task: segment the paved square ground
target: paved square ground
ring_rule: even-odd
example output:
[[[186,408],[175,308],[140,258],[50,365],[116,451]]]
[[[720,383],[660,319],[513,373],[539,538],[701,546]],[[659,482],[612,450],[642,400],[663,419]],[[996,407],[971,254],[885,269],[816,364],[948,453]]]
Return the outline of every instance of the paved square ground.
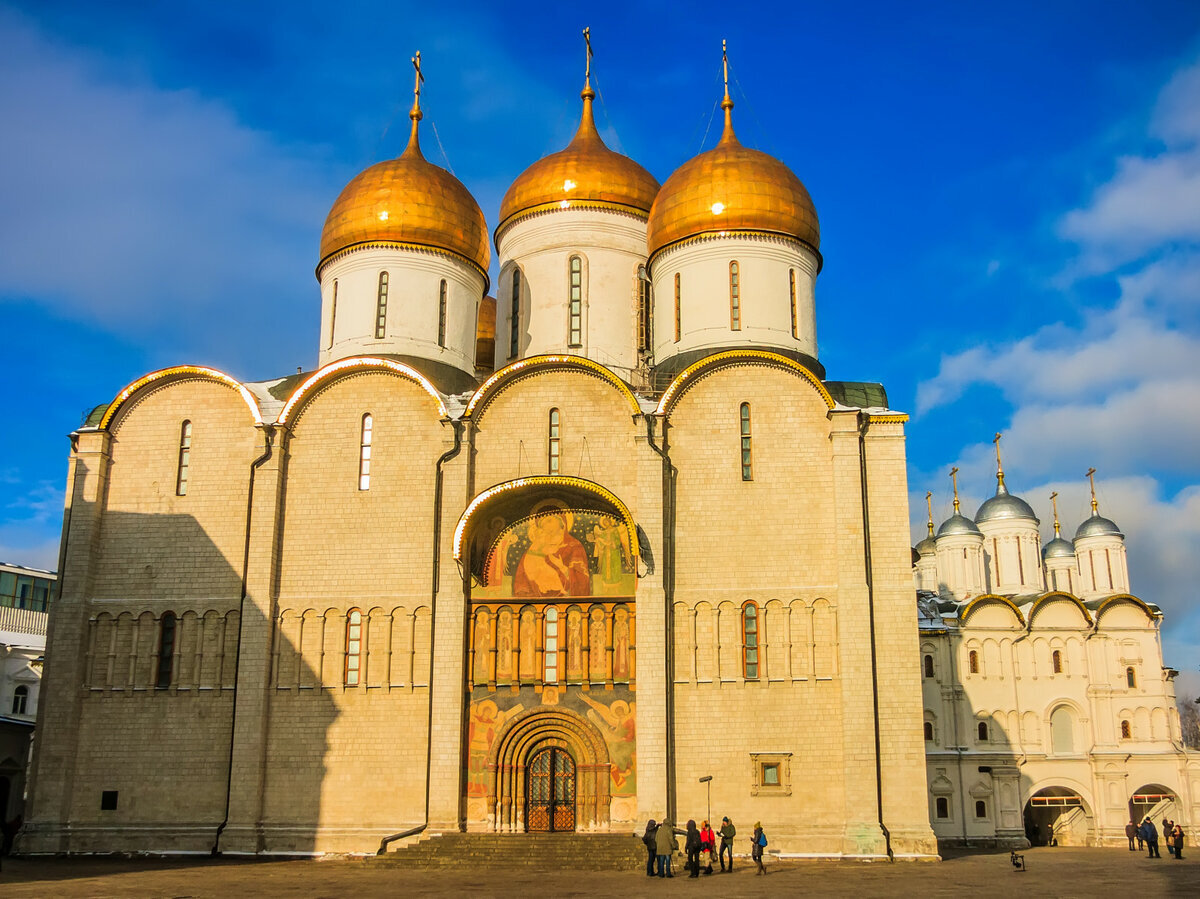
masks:
[[[1184,860],[1152,859],[1120,849],[1040,848],[1026,852],[1027,872],[1014,872],[1007,854],[956,854],[939,863],[878,863],[767,861],[769,876],[757,877],[747,859],[730,875],[717,874],[695,880],[680,875],[671,880],[647,879],[643,872],[542,872],[524,869],[414,871],[357,859],[263,861],[94,858],[3,859],[0,894],[5,897],[228,897],[247,896],[340,897],[453,895],[480,896],[744,896],[951,897],[1009,896],[1056,897],[1140,896],[1149,899],[1177,896],[1200,897],[1200,864],[1186,846]]]

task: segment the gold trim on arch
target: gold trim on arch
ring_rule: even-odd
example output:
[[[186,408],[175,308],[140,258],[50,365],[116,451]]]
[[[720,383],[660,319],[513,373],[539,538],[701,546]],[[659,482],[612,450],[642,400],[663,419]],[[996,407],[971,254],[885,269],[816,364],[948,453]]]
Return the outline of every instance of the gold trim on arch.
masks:
[[[288,425],[293,412],[304,398],[308,394],[320,383],[338,373],[351,370],[364,370],[379,369],[389,371],[414,382],[428,393],[437,403],[439,413],[442,418],[448,418],[448,410],[442,397],[428,380],[413,368],[395,361],[376,357],[348,357],[328,364],[312,374],[292,393],[277,419],[277,425]]]
[[[602,498],[615,507],[620,514],[627,528],[632,556],[636,559],[641,555],[636,526],[630,511],[620,498],[603,486],[588,480],[571,476],[538,475],[515,479],[492,486],[475,497],[464,512],[456,526],[453,542],[453,559],[461,562],[463,539],[474,512],[490,499],[498,495],[518,489],[551,486],[563,486],[584,490]]]
[[[1074,595],[1061,591],[1052,591],[1042,595],[1032,603],[1029,615],[1029,626],[1032,627],[1033,620],[1042,605],[1050,601],[1063,599],[1071,602],[1077,606],[1082,613],[1086,622],[1090,625],[1096,624],[1093,617],[1082,601]]]
[[[257,401],[253,395],[241,382],[218,370],[201,366],[182,365],[159,370],[146,375],[126,386],[108,406],[98,426],[99,430],[106,430],[119,410],[131,396],[147,385],[168,378],[185,377],[189,376],[213,380],[235,389],[240,395],[250,409],[256,425],[263,425],[261,411]]]
[[[1155,613],[1145,601],[1131,594],[1119,594],[1108,597],[1100,603],[1095,611],[1094,617],[1098,623],[1103,612],[1111,605],[1118,602],[1130,602],[1136,605],[1142,609],[1148,617],[1152,619],[1161,617],[1161,613]]]
[[[769,363],[795,372],[816,389],[829,409],[835,408],[836,403],[823,384],[814,374],[801,364],[787,357],[768,351],[753,349],[737,349],[722,352],[707,356],[683,370],[672,382],[662,396],[655,411],[656,415],[668,414],[687,381],[695,374],[706,368],[720,365],[725,362],[748,361],[757,361]]]
[[[1008,607],[1016,616],[1022,628],[1028,626],[1025,618],[1016,604],[1006,597],[994,594],[983,594],[970,600],[959,612],[959,620],[965,622],[966,618],[971,614],[977,604],[987,601],[998,602]]]
[[[623,395],[629,403],[633,416],[642,413],[636,397],[626,383],[605,366],[585,357],[567,354],[543,354],[516,361],[501,369],[486,380],[472,396],[464,413],[464,417],[470,417],[492,389],[528,368],[562,366],[572,367],[577,366],[588,370],[614,385]]]

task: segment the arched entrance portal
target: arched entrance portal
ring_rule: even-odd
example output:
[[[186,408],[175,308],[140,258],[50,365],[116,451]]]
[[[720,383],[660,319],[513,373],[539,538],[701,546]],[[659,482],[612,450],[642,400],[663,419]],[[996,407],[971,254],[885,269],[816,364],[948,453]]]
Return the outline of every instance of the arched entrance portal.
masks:
[[[1068,846],[1084,846],[1092,843],[1093,821],[1091,813],[1081,797],[1071,789],[1063,787],[1047,787],[1034,794],[1025,805],[1024,820],[1026,835],[1033,846],[1055,845]]]
[[[1138,789],[1130,798],[1130,820],[1139,825],[1147,816],[1156,822],[1156,826],[1161,827],[1163,818],[1178,821],[1178,811],[1175,792],[1160,784],[1147,784]]]
[[[512,719],[493,745],[487,764],[487,829],[500,832],[607,831],[610,818],[612,767],[605,739],[591,722],[568,708],[535,708]]]
[[[574,760],[565,748],[554,746],[537,750],[528,766],[525,819],[528,832],[569,832],[575,829],[576,766]]]

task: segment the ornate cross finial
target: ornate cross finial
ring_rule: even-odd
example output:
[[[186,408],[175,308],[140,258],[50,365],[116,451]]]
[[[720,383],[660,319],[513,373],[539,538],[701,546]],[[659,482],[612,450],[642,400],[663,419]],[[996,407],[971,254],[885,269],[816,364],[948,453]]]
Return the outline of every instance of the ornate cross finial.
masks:
[[[1093,515],[1098,515],[1098,501],[1097,503],[1094,481],[1094,475],[1097,470],[1093,467],[1089,467],[1086,473],[1086,477],[1089,479],[1091,495],[1091,506]]]
[[[997,432],[992,442],[995,444],[995,448],[997,463],[997,471],[998,493],[1005,489],[1005,483],[1001,457],[1000,442],[1002,436],[1000,432]]]
[[[419,49],[411,59],[413,65],[415,70],[414,83],[414,100],[413,107],[410,113],[410,118],[416,120],[420,120],[422,116],[420,108],[420,91],[424,78],[421,68],[421,54]]]
[[[929,535],[930,537],[934,536],[934,525],[932,513],[932,504],[931,500],[932,496],[932,492],[927,492],[926,496],[928,512],[927,526]]]
[[[729,90],[728,61],[727,50],[727,42],[723,38],[722,43],[723,73],[724,87],[724,101],[730,101]]]
[[[1054,533],[1056,538],[1060,537],[1060,525],[1058,517],[1056,500],[1058,495],[1057,491],[1050,493],[1050,499],[1052,503],[1054,522]]]
[[[582,32],[585,40],[586,55],[585,68],[585,89],[590,88],[590,69],[593,53],[590,41],[590,26],[584,28]]]
[[[953,500],[953,506],[955,514],[958,514],[960,510],[960,503],[957,490],[957,474],[960,470],[956,467],[952,467],[950,474],[952,481],[954,499]]]

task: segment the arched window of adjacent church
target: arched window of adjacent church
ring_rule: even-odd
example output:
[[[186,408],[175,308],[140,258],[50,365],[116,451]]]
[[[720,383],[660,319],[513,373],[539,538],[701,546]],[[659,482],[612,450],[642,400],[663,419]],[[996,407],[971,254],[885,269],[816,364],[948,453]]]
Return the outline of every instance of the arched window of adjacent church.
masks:
[[[987,742],[989,738],[989,730],[987,722],[979,722],[977,726],[978,742]]]
[[[968,667],[969,673],[974,674],[979,673],[979,667],[978,654],[976,650],[970,650],[968,657]]]
[[[924,677],[929,678],[934,678],[934,665],[933,656],[927,653],[924,657]]]
[[[1121,731],[1121,738],[1125,740],[1131,739],[1131,723],[1127,720],[1122,720],[1120,725]]]
[[[679,272],[674,275],[674,338],[675,342],[679,342],[681,338],[681,276]]]
[[[383,271],[379,274],[377,297],[377,309],[375,335],[376,339],[383,339],[386,334],[386,325],[389,275],[387,271]]]
[[[1133,667],[1127,667],[1126,672],[1127,684],[1128,688],[1135,689],[1137,685],[1136,680],[1136,674]]]
[[[366,413],[362,416],[361,425],[360,450],[359,490],[368,490],[370,486],[370,478],[372,451],[373,429],[373,417],[370,413]]]
[[[12,714],[17,715],[25,715],[27,712],[27,706],[29,690],[28,686],[20,685],[14,690],[12,706]]]
[[[338,291],[338,282],[335,278],[332,285],[332,292],[330,309],[329,330],[327,348],[332,348],[334,341],[334,331],[336,322],[336,318]]]
[[[192,435],[192,424],[190,420],[182,421],[178,457],[177,484],[176,495],[185,496],[188,490],[188,485],[190,462],[190,454]]]
[[[741,330],[740,287],[739,267],[737,261],[732,261],[729,266],[730,319],[731,330]]]
[[[926,742],[934,742],[934,728],[933,723],[929,721],[924,721],[924,738]]]
[[[798,339],[798,320],[796,290],[796,277],[794,269],[789,269],[789,283],[792,337]]]
[[[447,281],[443,278],[440,282],[439,297],[438,343],[439,347],[445,347],[446,335],[447,311]]]
[[[1062,658],[1061,651],[1055,649],[1052,653],[1052,669],[1053,673],[1062,673]]]
[[[743,482],[752,480],[751,419],[750,407],[747,402],[740,405],[741,470]]]
[[[569,347],[579,347],[582,343],[582,261],[580,256],[572,256],[569,260]]]
[[[758,606],[753,602],[747,602],[743,607],[742,623],[743,627],[743,670],[745,679],[757,679],[759,664],[759,633]]]
[[[515,358],[518,351],[520,316],[521,274],[519,268],[514,268],[512,275],[512,284],[510,314],[510,335],[509,358]]]
[[[550,475],[558,474],[560,470],[560,411],[556,408],[551,408],[549,415],[548,462],[548,468]]]
[[[975,817],[978,819],[987,819],[987,813],[986,802],[983,800],[977,800],[975,803]]]
[[[1051,713],[1050,719],[1051,741],[1053,752],[1060,754],[1065,754],[1074,752],[1073,722],[1070,710],[1064,706],[1060,706]]]
[[[949,806],[947,797],[936,797],[936,817],[939,819],[949,819]]]
[[[164,689],[170,687],[175,649],[177,620],[173,612],[168,611],[162,614],[160,622],[159,646],[155,684],[158,689]]]
[[[344,685],[353,686],[360,684],[362,647],[362,612],[358,609],[352,609],[347,613],[345,639],[345,656]]]
[[[558,611],[556,607],[550,606],[545,609],[544,618],[544,683],[551,684],[558,682],[558,644],[559,632]]]
[[[653,336],[652,331],[652,302],[651,283],[644,265],[637,268],[637,287],[639,319],[638,324],[638,347],[640,351],[648,353],[651,349]]]

